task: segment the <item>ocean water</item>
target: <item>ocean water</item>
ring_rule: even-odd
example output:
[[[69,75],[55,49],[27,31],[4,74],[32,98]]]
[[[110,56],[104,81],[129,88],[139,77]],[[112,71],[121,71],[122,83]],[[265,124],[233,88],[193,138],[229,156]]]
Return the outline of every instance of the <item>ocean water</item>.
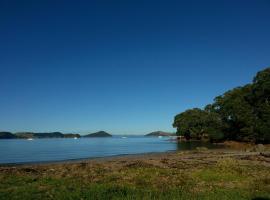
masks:
[[[32,163],[56,161],[61,161],[70,160],[91,158],[113,156],[119,155],[134,154],[156,152],[162,152],[180,150],[192,149],[198,146],[205,146],[212,147],[208,144],[198,143],[177,143],[171,140],[167,137],[157,138],[159,137],[146,137],[128,136],[124,137],[118,136],[114,136],[109,138],[85,138],[71,139],[63,138],[24,140],[26,139],[4,139],[0,140],[0,150],[1,154],[0,159],[0,164],[15,163]]]

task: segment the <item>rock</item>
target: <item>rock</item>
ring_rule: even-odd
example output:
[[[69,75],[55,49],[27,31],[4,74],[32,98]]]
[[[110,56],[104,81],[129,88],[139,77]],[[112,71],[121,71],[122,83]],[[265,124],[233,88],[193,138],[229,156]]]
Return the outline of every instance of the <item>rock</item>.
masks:
[[[264,152],[262,153],[261,151],[260,155],[265,157],[270,158],[270,152]]]
[[[250,149],[251,152],[261,152],[265,151],[265,146],[263,144],[259,144],[255,146]]]
[[[256,146],[257,152],[263,152],[265,150],[265,146],[263,144],[259,144]]]
[[[206,147],[196,147],[196,150],[199,151],[207,151],[209,149]]]

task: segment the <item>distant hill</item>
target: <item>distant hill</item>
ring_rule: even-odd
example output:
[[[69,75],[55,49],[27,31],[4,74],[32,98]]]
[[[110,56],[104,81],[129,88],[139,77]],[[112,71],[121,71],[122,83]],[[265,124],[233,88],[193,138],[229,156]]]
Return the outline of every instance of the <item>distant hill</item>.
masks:
[[[15,136],[19,139],[21,139],[34,138],[34,134],[36,133],[30,132],[17,132],[19,133],[15,133]]]
[[[147,136],[151,136],[155,137],[162,136],[176,136],[176,134],[172,133],[165,132],[161,131],[154,131],[156,132],[151,132],[151,133],[144,135]]]
[[[63,138],[64,136],[64,134],[60,132],[52,132],[48,133],[34,133],[34,137],[37,138]]]
[[[17,137],[13,134],[9,132],[0,132],[0,139],[13,139]]]
[[[17,138],[21,139],[34,138],[64,138],[64,134],[63,134],[60,132],[56,132],[42,133],[26,132],[20,132],[15,134]]]
[[[83,136],[86,137],[112,137],[112,135],[104,131],[100,131],[98,132],[93,133]]]
[[[60,132],[39,133],[29,132],[20,132],[13,134],[9,132],[0,132],[0,139],[20,139],[37,138],[41,139],[44,138],[78,138],[82,137],[78,134],[74,134],[70,133],[68,134],[64,134]]]

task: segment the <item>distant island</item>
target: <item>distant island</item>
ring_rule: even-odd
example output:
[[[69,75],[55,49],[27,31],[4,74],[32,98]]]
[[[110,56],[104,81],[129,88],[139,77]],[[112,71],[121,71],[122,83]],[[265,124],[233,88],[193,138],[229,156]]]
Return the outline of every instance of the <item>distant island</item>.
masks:
[[[16,133],[6,132],[0,132],[0,139],[25,139],[34,138],[32,139],[39,138],[39,139],[46,138],[78,138],[82,137],[78,134],[74,134],[70,133],[68,134],[64,134],[60,132],[39,133],[29,132],[20,132]]]
[[[104,131],[99,131],[97,132],[82,136],[79,134],[70,133],[64,134],[60,132],[45,132],[41,133],[29,132],[20,132],[16,133],[6,132],[0,132],[0,139],[34,139],[53,138],[72,138],[91,137],[112,137],[112,135]]]
[[[99,131],[94,133],[93,133],[83,136],[84,137],[112,137],[112,135],[104,131]]]
[[[0,139],[13,139],[17,137],[13,134],[9,132],[0,132]]]
[[[176,136],[176,134],[167,132],[159,131],[154,131],[156,132],[151,132],[151,133],[144,135],[147,136],[157,137],[160,136]]]

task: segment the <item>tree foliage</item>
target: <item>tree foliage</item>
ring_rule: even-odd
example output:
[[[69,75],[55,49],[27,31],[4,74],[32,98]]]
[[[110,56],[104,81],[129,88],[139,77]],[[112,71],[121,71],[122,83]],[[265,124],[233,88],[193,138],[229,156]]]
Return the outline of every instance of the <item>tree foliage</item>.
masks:
[[[186,111],[176,116],[174,122],[173,126],[177,128],[177,134],[185,136],[187,139],[194,138],[199,139],[199,140],[205,137],[206,136],[211,138],[212,139],[220,139],[223,137],[221,132],[222,128],[222,122],[220,118],[216,113],[212,112],[208,112],[204,110],[202,110],[198,108],[194,108]]]
[[[243,141],[247,141],[269,143],[270,141],[270,67],[257,73],[252,83],[244,86],[235,88],[226,92],[222,95],[215,98],[213,103],[206,106],[204,110],[196,108],[188,110],[175,116],[173,125],[177,130],[177,135],[183,135],[188,139],[192,138],[201,139],[203,135],[208,135],[210,139],[223,139]]]

